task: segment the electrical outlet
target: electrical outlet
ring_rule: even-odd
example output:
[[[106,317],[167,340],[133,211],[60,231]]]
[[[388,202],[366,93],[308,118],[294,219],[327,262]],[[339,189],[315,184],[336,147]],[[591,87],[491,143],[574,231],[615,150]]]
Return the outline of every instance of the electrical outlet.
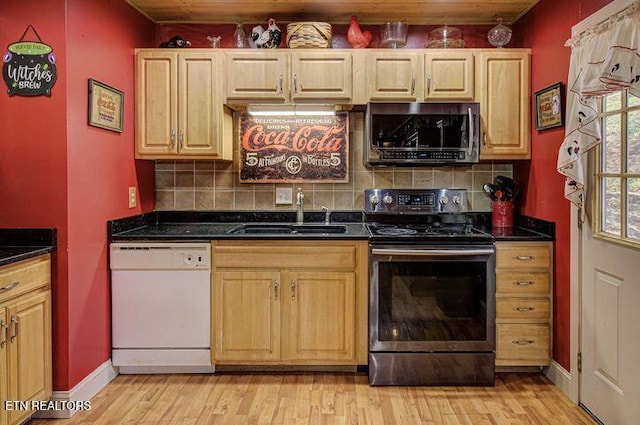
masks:
[[[128,201],[129,208],[136,208],[137,204],[136,187],[129,187],[128,191],[129,195],[129,203]]]
[[[291,205],[292,203],[292,188],[280,187],[282,188],[276,188],[276,205]]]

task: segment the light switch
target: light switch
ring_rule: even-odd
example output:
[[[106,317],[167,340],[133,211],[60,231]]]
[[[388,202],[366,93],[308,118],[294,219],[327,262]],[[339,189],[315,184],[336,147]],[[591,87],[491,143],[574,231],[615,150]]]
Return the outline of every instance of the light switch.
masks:
[[[291,205],[292,203],[292,188],[280,187],[282,188],[276,188],[276,205]]]

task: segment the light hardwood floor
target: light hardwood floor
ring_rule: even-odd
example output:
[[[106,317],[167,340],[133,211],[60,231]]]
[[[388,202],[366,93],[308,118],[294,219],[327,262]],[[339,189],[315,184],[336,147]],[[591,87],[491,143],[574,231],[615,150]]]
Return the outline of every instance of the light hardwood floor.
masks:
[[[304,424],[415,425],[475,425],[596,424],[593,420],[575,405],[541,374],[527,374],[505,373],[498,374],[495,387],[370,387],[365,374],[341,373],[270,373],[265,374],[163,375],[120,375],[91,400],[92,408],[66,420],[31,420],[28,425],[81,424],[222,424],[228,425],[263,424],[299,425]]]

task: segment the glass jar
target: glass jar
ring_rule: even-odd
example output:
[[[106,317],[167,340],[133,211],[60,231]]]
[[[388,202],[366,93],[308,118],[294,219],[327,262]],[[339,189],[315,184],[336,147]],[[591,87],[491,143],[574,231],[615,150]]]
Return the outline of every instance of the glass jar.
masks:
[[[249,47],[246,35],[243,29],[243,25],[241,23],[237,23],[239,24],[236,24],[236,28],[234,34],[234,44],[236,48],[245,48]]]
[[[487,37],[490,44],[495,47],[500,48],[507,44],[510,40],[512,35],[512,30],[508,27],[502,24],[502,19],[498,17],[497,22],[499,24],[489,30]]]

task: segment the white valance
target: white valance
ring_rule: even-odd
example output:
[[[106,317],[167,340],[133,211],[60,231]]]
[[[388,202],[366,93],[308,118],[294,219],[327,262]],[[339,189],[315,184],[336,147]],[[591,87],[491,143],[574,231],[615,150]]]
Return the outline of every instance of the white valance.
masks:
[[[568,43],[572,48],[568,82],[565,138],[559,151],[557,165],[558,171],[566,177],[565,186],[565,197],[578,206],[582,206],[585,181],[582,158],[589,150],[601,141],[600,123],[597,117],[598,112],[597,97],[609,93],[627,88],[632,95],[640,97],[640,1],[638,0],[624,10],[601,23],[573,37]]]

